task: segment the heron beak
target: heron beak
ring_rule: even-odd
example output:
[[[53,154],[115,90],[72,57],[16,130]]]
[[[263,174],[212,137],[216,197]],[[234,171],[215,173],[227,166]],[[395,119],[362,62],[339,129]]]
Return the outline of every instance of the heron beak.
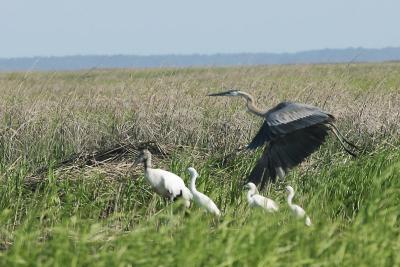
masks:
[[[211,93],[206,96],[229,96],[231,92],[232,91],[226,91],[222,92],[216,93]]]
[[[211,93],[206,96],[224,96],[224,94],[222,93]]]

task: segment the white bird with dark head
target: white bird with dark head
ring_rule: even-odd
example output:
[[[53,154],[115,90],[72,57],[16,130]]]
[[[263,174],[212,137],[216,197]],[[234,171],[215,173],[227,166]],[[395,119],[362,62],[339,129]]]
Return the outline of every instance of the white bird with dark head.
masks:
[[[292,200],[294,196],[294,190],[291,186],[287,186],[286,189],[288,193],[288,199],[287,199],[289,207],[292,211],[295,216],[299,218],[305,218],[305,223],[307,226],[311,226],[312,225],[310,217],[308,216],[303,208],[298,205],[292,203]]]
[[[173,173],[160,169],[156,169],[152,168],[151,155],[150,151],[146,149],[141,151],[135,163],[144,163],[144,175],[146,180],[157,194],[172,201],[181,196],[184,199],[186,207],[190,207],[190,202],[193,197],[189,189],[185,185],[184,181],[180,177]]]
[[[188,170],[191,176],[190,183],[190,187],[189,185],[190,190],[193,195],[193,201],[198,205],[214,215],[219,216],[222,214],[216,205],[209,197],[202,193],[198,191],[197,191],[195,183],[197,178],[199,175],[196,170],[192,167],[189,167]]]
[[[258,194],[257,186],[253,183],[250,182],[246,184],[245,188],[249,189],[247,195],[247,199],[250,206],[251,207],[259,207],[264,209],[265,211],[270,212],[275,212],[279,210],[279,207],[277,203],[273,200],[265,197]]]

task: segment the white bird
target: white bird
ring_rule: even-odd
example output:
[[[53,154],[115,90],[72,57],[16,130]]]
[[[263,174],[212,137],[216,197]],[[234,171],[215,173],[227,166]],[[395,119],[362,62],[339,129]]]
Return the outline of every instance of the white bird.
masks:
[[[193,195],[193,201],[198,205],[202,207],[208,211],[209,212],[217,216],[219,216],[222,214],[216,205],[209,197],[202,193],[198,191],[197,190],[195,184],[196,180],[199,175],[196,170],[192,167],[189,167],[188,170],[191,176],[190,185],[189,187],[191,192]]]
[[[144,174],[146,180],[151,186],[156,193],[165,198],[167,198],[172,201],[181,196],[184,200],[186,207],[190,207],[190,202],[193,197],[189,189],[185,185],[184,181],[180,177],[173,173],[160,169],[156,169],[152,168],[151,161],[151,154],[149,150],[145,149],[141,151],[135,163],[143,163],[145,171]]]
[[[262,196],[258,194],[258,192],[257,188],[255,184],[251,182],[248,182],[245,187],[249,189],[249,190],[247,194],[247,199],[250,206],[251,207],[260,207],[264,209],[265,211],[270,212],[274,212],[278,211],[279,207],[277,203],[273,200]]]
[[[308,216],[303,208],[298,205],[292,203],[292,200],[294,196],[294,190],[291,186],[287,186],[286,189],[289,194],[287,199],[289,207],[293,212],[295,216],[299,218],[304,218],[305,216],[305,223],[307,226],[311,226],[312,225],[310,217]]]

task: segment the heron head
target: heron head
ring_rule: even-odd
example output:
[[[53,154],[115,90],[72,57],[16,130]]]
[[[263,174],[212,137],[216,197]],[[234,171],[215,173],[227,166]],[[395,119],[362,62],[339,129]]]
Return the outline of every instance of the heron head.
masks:
[[[230,90],[226,91],[217,93],[211,93],[207,95],[209,96],[240,96],[240,93],[242,93],[238,90]]]
[[[195,177],[199,176],[197,171],[193,167],[189,167],[188,170],[189,174],[190,172],[191,177]]]
[[[151,154],[149,150],[147,149],[143,149],[139,154],[136,160],[135,159],[135,164],[143,163],[144,162],[149,158],[151,157]]]

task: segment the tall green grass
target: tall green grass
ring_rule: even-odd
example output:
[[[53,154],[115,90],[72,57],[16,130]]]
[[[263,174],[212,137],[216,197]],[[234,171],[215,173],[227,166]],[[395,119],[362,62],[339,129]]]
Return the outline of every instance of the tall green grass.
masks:
[[[199,188],[208,193],[222,209],[224,215],[219,221],[196,207],[184,212],[182,202],[168,205],[148,191],[142,179],[105,182],[105,177],[81,177],[74,181],[56,181],[50,171],[47,181],[33,193],[16,182],[18,176],[10,177],[4,181],[0,190],[1,200],[1,244],[3,251],[0,255],[1,266],[19,265],[62,266],[205,266],[361,266],[395,266],[400,264],[398,253],[400,242],[399,230],[400,202],[400,157],[397,150],[387,150],[373,156],[364,156],[358,160],[334,166],[329,165],[303,173],[295,172],[283,183],[293,185],[297,191],[295,201],[303,206],[311,216],[314,225],[309,228],[304,226],[304,222],[294,218],[286,206],[283,184],[278,184],[270,188],[269,195],[280,203],[281,210],[274,215],[247,208],[245,194],[237,184],[237,180],[246,170],[247,156],[240,157],[233,165],[223,168],[207,168],[209,162],[197,163],[200,174]],[[185,173],[187,167],[193,164],[186,156],[179,160],[177,156],[168,167],[178,173]]]
[[[0,266],[399,266],[400,162],[399,150],[400,64],[386,64],[285,66],[195,69],[128,70],[55,73],[0,74],[0,215]],[[242,184],[261,152],[241,153],[223,160],[226,156],[249,141],[261,123],[260,119],[246,113],[241,100],[204,97],[208,92],[220,90],[222,86],[239,88],[254,94],[262,107],[269,107],[281,100],[291,100],[318,105],[338,117],[338,126],[348,138],[363,148],[360,158],[353,159],[346,155],[334,139],[330,137],[322,148],[289,174],[286,179],[260,192],[278,201],[282,209],[274,215],[248,208]],[[216,201],[224,216],[217,220],[195,206],[186,211],[181,202],[167,203],[152,192],[143,179],[142,170],[131,166],[133,158],[126,157],[95,166],[75,165],[68,168],[56,168],[57,163],[75,153],[89,153],[121,143],[131,143],[153,140],[169,150],[166,157],[154,156],[155,165],[170,170],[188,180],[187,168],[192,165],[200,172],[197,187]],[[314,225],[309,228],[293,217],[287,207],[284,187],[289,184],[296,189],[295,202],[303,206],[310,215]],[[28,183],[34,171],[43,166],[49,169],[33,183]]]

